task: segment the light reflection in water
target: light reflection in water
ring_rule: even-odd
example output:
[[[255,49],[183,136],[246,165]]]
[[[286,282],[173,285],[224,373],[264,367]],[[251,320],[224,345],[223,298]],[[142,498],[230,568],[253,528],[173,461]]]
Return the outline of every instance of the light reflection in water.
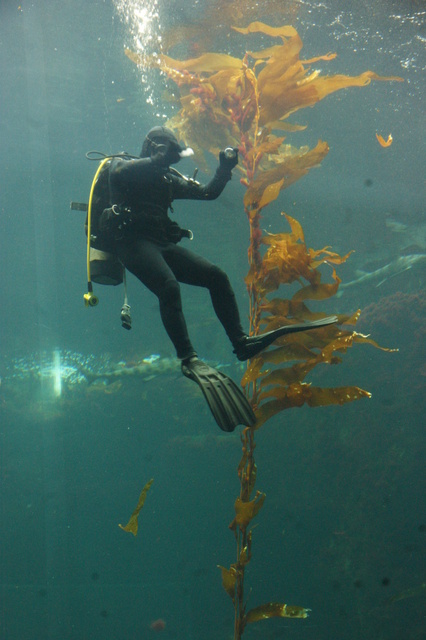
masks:
[[[128,27],[128,40],[124,45],[136,53],[141,54],[158,54],[161,49],[161,38],[162,28],[160,20],[159,0],[114,0],[114,4],[121,21]],[[155,78],[149,70],[140,68],[141,80],[142,85],[146,94],[146,102],[151,105],[156,106],[155,90]]]

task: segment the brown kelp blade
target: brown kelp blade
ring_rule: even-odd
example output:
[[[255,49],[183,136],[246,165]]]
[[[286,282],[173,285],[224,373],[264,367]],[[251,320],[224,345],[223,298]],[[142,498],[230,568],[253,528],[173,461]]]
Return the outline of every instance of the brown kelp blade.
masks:
[[[139,497],[138,503],[129,520],[126,526],[119,524],[119,527],[125,531],[131,532],[135,536],[137,535],[138,527],[138,517],[141,510],[143,506],[148,492],[153,482],[153,479],[150,479],[143,488],[141,493]]]
[[[310,610],[302,607],[272,602],[251,609],[246,615],[245,619],[246,623],[250,623],[274,617],[276,617],[307,618]]]

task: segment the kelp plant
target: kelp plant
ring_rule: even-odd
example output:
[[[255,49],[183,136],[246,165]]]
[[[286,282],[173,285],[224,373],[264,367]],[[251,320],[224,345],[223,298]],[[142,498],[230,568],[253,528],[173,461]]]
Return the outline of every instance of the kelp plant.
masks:
[[[330,149],[321,139],[314,148],[296,148],[284,143],[285,137],[272,132],[298,132],[306,127],[287,122],[288,117],[299,109],[313,105],[331,93],[347,87],[368,85],[372,80],[401,80],[395,77],[383,78],[369,70],[354,77],[343,75],[323,76],[310,66],[316,62],[333,60],[337,55],[332,53],[301,61],[302,40],[293,26],[271,27],[255,21],[246,28],[233,28],[242,35],[257,34],[281,39],[280,43],[255,52],[247,52],[242,59],[219,53],[206,53],[195,59],[177,60],[166,55],[142,56],[126,51],[131,60],[144,67],[157,67],[178,86],[181,110],[167,123],[195,150],[197,162],[206,167],[202,149],[217,154],[220,148],[234,146],[239,148],[241,183],[245,186],[244,207],[250,226],[249,267],[246,282],[250,298],[250,334],[283,326],[324,317],[325,313],[309,311],[306,300],[325,300],[336,294],[340,281],[334,267],[345,262],[349,255],[341,256],[325,248],[316,251],[306,246],[302,228],[296,220],[286,216],[291,232],[263,235],[260,225],[261,214],[264,208],[276,199],[281,191],[320,164]],[[234,639],[240,640],[248,623],[277,616],[305,618],[309,612],[305,608],[272,602],[248,610],[244,594],[245,569],[252,556],[252,530],[249,525],[264,504],[265,494],[259,491],[254,494],[257,470],[254,457],[255,431],[274,415],[290,407],[342,404],[371,395],[358,387],[319,388],[303,381],[318,364],[339,364],[340,358],[335,354],[343,353],[355,343],[366,342],[375,343],[359,333],[333,325],[281,338],[276,349],[263,353],[250,361],[242,382],[259,418],[254,428],[246,428],[242,433],[243,454],[238,469],[241,488],[235,503],[235,517],[230,526],[237,541],[237,558],[229,569],[222,567],[222,585],[231,598],[235,609]],[[288,290],[300,287],[287,299],[269,297],[282,285],[289,285]],[[339,316],[339,324],[355,325],[360,314],[358,310],[351,316]],[[322,283],[322,270],[326,264],[331,270],[332,284]]]

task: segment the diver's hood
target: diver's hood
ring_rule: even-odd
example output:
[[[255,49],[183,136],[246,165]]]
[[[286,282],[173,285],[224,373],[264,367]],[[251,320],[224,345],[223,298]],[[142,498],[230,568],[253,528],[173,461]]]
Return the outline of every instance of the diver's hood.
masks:
[[[181,158],[193,155],[193,150],[185,146],[181,146],[172,130],[164,126],[155,126],[147,134],[143,143],[140,155],[141,158],[151,157],[153,149],[158,145],[166,145],[170,151],[176,151]]]

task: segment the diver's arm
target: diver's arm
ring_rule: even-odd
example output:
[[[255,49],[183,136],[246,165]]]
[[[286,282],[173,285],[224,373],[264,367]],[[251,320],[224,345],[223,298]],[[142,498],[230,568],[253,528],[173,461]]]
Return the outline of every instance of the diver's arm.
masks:
[[[183,177],[173,175],[173,199],[215,200],[222,192],[227,183],[231,178],[231,173],[229,172],[225,173],[220,171],[220,168],[218,168],[212,180],[206,185],[199,183],[194,180]]]
[[[125,180],[126,181],[138,181],[141,179],[147,179],[150,177],[155,175],[158,171],[158,165],[150,158],[142,158],[140,159],[125,160],[119,159],[114,159],[113,163],[112,163],[110,172],[112,177],[117,181]]]
[[[219,155],[219,166],[216,170],[215,174],[211,181],[205,185],[199,183],[194,180],[187,179],[182,176],[173,175],[173,199],[185,199],[208,200],[214,200],[222,193],[227,183],[232,178],[232,170],[238,162],[238,150],[234,149],[234,155],[230,158],[225,156],[225,152],[221,151]]]

